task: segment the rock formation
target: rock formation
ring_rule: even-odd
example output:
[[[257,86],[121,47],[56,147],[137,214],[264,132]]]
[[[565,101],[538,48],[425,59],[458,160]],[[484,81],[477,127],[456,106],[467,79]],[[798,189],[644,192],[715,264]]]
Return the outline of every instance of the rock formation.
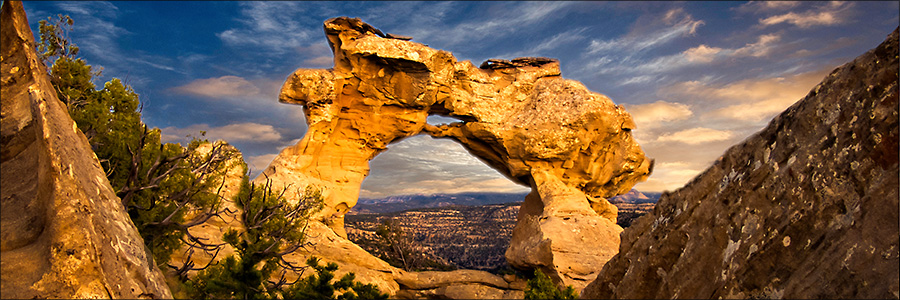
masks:
[[[113,191],[85,136],[79,131],[52,87],[45,67],[34,51],[34,40],[21,2],[5,1],[0,14],[2,49],[0,67],[2,74],[2,116],[0,120],[2,124],[2,194],[0,255],[0,298],[172,298],[159,270],[120,201]]]
[[[479,68],[468,61],[458,62],[449,52],[433,49],[403,37],[383,33],[358,19],[339,17],[324,22],[325,32],[334,54],[334,69],[299,69],[286,80],[280,95],[280,102],[303,105],[310,129],[299,143],[283,150],[256,181],[272,180],[276,186],[289,186],[289,195],[309,184],[323,188],[327,208],[316,217],[339,237],[344,238],[343,216],[357,201],[361,182],[369,172],[368,162],[393,142],[421,133],[454,139],[472,153],[515,182],[532,187],[532,193],[525,199],[507,256],[510,265],[522,268],[540,268],[557,280],[580,289],[596,276],[600,266],[616,253],[621,228],[616,225],[616,208],[605,199],[629,191],[634,184],[648,176],[652,165],[632,138],[631,131],[635,126],[629,114],[606,97],[589,91],[581,83],[561,78],[558,61],[544,58],[521,58],[510,61],[490,59]],[[439,126],[425,124],[429,115],[450,116],[463,121]]]
[[[407,273],[397,281],[406,288],[396,295],[398,298],[415,299],[523,299],[526,281],[510,276],[503,278],[484,271],[470,270],[457,270],[446,272],[435,271],[415,272]]]
[[[898,142],[898,33],[896,29],[883,44],[835,70],[805,97],[772,120],[768,127],[727,151],[716,163],[681,189],[663,195],[652,214],[642,217],[623,232],[619,254],[607,263],[596,280],[583,291],[582,298],[686,298],[703,299],[726,298],[898,298],[898,254],[900,235],[898,216]]]

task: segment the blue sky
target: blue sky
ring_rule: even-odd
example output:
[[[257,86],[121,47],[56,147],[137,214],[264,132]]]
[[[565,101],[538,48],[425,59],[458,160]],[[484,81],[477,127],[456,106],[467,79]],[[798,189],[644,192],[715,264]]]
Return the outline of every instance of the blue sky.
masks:
[[[165,141],[178,142],[203,130],[209,139],[225,139],[240,149],[253,170],[263,170],[282,148],[296,143],[307,131],[301,107],[276,102],[281,83],[297,68],[331,68],[333,58],[323,34],[322,21],[335,16],[358,17],[385,32],[414,37],[413,41],[452,52],[459,60],[470,60],[477,65],[486,59],[537,56],[559,58],[563,77],[583,82],[590,90],[606,95],[632,113],[639,127],[633,133],[648,156],[656,159],[656,170],[649,180],[635,187],[644,191],[675,190],[710,165],[724,150],[764,127],[771,118],[801,98],[833,69],[878,45],[900,22],[898,2],[692,2],[406,2],[185,2],[170,1],[74,2],[24,2],[33,31],[37,32],[37,21],[65,13],[76,21],[70,37],[81,49],[79,55],[95,66],[103,67],[103,82],[115,76],[127,81],[141,96],[144,123],[163,130]],[[401,194],[479,191],[519,192],[528,190],[511,182],[452,142],[419,135],[395,144],[371,162],[372,172],[362,186],[361,197],[376,197]]]

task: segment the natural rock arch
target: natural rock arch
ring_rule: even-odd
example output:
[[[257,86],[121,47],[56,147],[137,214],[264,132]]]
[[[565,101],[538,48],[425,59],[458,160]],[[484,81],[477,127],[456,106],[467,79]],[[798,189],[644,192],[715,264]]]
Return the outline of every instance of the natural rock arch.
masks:
[[[630,134],[635,124],[627,112],[604,96],[591,92],[578,82],[561,78],[558,60],[543,58],[519,58],[511,61],[489,60],[477,68],[468,61],[459,62],[448,52],[431,48],[381,31],[357,19],[341,17],[328,20],[323,25],[336,62],[333,69],[299,69],[285,81],[279,100],[284,103],[304,105],[309,131],[298,144],[283,150],[256,181],[272,180],[275,186],[317,185],[324,189],[326,208],[315,217],[344,238],[343,216],[357,201],[361,182],[369,172],[368,162],[394,141],[421,133],[452,139],[512,180],[533,189],[524,201],[506,257],[512,266],[523,268],[539,268],[566,284],[574,284],[579,290],[595,278],[600,267],[618,251],[620,227],[616,225],[616,208],[605,199],[626,192],[637,182],[646,179],[652,166]],[[425,122],[428,115],[452,116],[465,122],[433,127]],[[288,189],[288,198],[299,190]]]

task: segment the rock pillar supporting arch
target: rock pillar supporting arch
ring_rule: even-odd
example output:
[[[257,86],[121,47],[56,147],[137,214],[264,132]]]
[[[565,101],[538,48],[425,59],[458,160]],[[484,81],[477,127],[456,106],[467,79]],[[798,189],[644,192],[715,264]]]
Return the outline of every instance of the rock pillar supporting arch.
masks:
[[[309,131],[298,144],[283,150],[256,181],[272,180],[275,186],[289,186],[288,197],[310,183],[324,189],[326,208],[316,218],[344,238],[343,216],[357,201],[361,182],[369,171],[368,162],[394,141],[420,133],[456,140],[470,152],[514,181],[532,188],[532,193],[526,198],[507,256],[511,265],[523,268],[540,268],[563,283],[575,285],[579,290],[595,277],[601,266],[617,251],[619,227],[615,223],[617,209],[605,199],[628,191],[636,182],[646,179],[652,166],[632,137],[631,130],[635,127],[630,115],[605,96],[591,92],[578,82],[561,78],[558,61],[545,58],[519,58],[511,61],[489,60],[477,68],[468,61],[459,62],[448,52],[434,49],[380,31],[358,19],[342,17],[325,21],[325,32],[335,58],[335,68],[326,70],[299,69],[287,79],[281,91],[280,102],[304,105]],[[435,126],[426,124],[426,117],[434,114],[454,117],[464,122]]]

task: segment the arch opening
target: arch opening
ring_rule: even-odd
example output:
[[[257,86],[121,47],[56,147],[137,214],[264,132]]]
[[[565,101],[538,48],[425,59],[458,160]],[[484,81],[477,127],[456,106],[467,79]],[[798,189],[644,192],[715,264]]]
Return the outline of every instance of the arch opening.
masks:
[[[350,240],[374,255],[400,268],[411,270],[435,270],[472,269],[496,272],[510,269],[504,255],[510,242],[520,206],[530,188],[514,182],[467,151],[457,142],[449,139],[435,138],[422,134],[391,144],[390,148],[370,161],[370,174],[362,183],[359,202],[345,216],[344,226]],[[450,117],[434,116],[428,122],[437,125],[460,120]],[[399,252],[385,246],[392,241],[407,251],[405,264]],[[398,234],[387,237],[391,231]]]

